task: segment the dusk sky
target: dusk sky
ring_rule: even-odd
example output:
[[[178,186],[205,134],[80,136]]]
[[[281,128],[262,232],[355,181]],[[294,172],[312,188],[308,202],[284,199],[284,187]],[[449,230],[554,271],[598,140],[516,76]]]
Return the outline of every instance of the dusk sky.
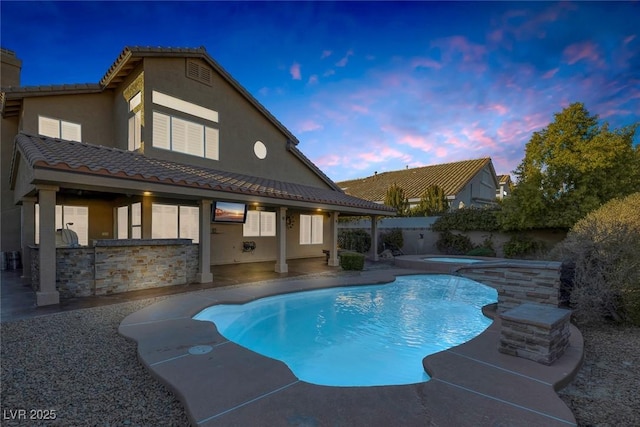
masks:
[[[490,156],[498,174],[511,173],[521,161],[531,134],[553,122],[553,115],[573,102],[583,102],[588,110],[616,128],[640,121],[640,2],[179,2],[13,2],[1,1],[1,46],[14,51],[23,62],[22,86],[98,82],[125,46],[206,47],[206,51],[300,140],[299,148],[334,181],[363,177],[372,173]]]

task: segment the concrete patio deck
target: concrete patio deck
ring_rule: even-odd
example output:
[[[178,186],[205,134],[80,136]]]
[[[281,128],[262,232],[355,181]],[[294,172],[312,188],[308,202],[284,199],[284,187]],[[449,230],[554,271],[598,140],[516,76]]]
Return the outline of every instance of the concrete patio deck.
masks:
[[[182,402],[193,425],[201,426],[230,425],[386,426],[390,425],[415,426],[431,425],[450,426],[555,426],[577,425],[574,416],[554,391],[571,381],[582,361],[583,344],[580,332],[572,325],[570,346],[563,356],[550,367],[497,352],[501,319],[496,317],[492,325],[478,337],[464,344],[428,357],[422,363],[432,377],[430,381],[411,385],[367,387],[330,387],[313,385],[298,380],[284,363],[265,357],[239,346],[220,335],[212,323],[193,320],[192,316],[208,306],[223,303],[242,303],[266,296],[296,291],[330,287],[390,282],[398,275],[426,273],[408,269],[388,268],[340,274],[276,277],[262,277],[259,282],[197,290],[168,298],[132,314],[123,320],[118,331],[137,342],[139,358],[151,373],[173,390]]]

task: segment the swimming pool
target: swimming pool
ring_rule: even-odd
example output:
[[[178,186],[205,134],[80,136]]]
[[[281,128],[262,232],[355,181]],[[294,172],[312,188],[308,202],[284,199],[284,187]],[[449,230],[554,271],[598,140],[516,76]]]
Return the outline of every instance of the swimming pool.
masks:
[[[214,305],[197,314],[193,319],[213,322],[221,334],[231,341],[265,356],[283,361],[299,379],[313,384],[333,386],[366,386],[411,384],[429,380],[422,366],[422,359],[426,356],[466,342],[484,331],[492,322],[481,313],[482,306],[498,301],[494,289],[468,279],[446,275],[400,276],[391,284],[344,287],[292,293],[259,299],[243,305]]]
[[[447,257],[428,257],[426,258],[422,258],[422,260],[427,261],[443,262],[450,263],[473,263],[482,262],[482,260],[470,258]]]

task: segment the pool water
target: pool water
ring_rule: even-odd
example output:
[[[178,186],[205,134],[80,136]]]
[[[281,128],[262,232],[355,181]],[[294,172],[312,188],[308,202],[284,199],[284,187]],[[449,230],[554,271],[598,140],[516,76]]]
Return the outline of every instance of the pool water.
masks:
[[[214,322],[221,334],[231,341],[265,356],[283,361],[300,380],[318,385],[339,386],[366,386],[411,384],[429,380],[421,361],[426,356],[462,344],[484,331],[492,322],[481,313],[482,306],[498,301],[496,290],[471,280],[450,275],[417,275],[399,277],[391,284],[343,287],[293,293],[264,298],[241,305],[214,305],[197,314],[194,319]]]

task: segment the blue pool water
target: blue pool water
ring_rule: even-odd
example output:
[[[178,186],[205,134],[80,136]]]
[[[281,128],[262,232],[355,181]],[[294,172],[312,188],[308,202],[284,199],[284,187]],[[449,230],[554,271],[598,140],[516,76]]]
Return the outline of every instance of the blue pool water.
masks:
[[[427,258],[422,258],[422,260],[427,261],[447,262],[450,263],[473,263],[482,262],[482,260],[475,259],[469,258],[444,257],[443,257],[431,257]]]
[[[494,289],[468,279],[446,275],[417,275],[399,277],[391,284],[345,287],[292,293],[259,299],[242,305],[215,305],[200,312],[193,319],[213,322],[221,334],[231,341],[265,356],[283,361],[300,380],[319,385],[349,386],[397,385],[423,382],[429,379],[422,366],[422,359],[426,356],[466,342],[484,331],[492,321],[480,313],[483,306],[497,301],[497,294]]]

